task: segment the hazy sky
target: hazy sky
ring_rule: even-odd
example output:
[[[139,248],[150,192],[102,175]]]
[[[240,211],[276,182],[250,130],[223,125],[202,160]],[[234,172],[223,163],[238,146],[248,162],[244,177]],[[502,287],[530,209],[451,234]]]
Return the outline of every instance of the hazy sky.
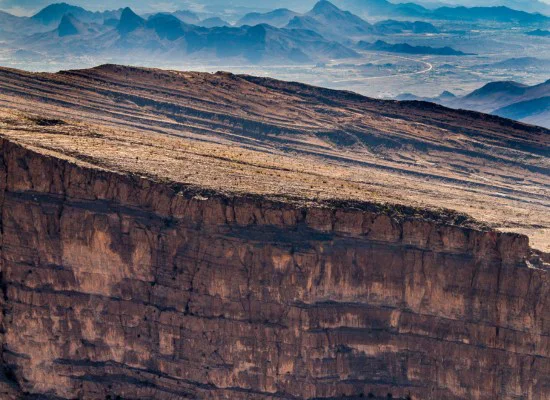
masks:
[[[198,11],[207,7],[213,12],[212,8],[216,7],[220,7],[220,13],[223,13],[223,8],[228,7],[233,8],[241,6],[251,8],[271,9],[279,7],[285,7],[293,9],[297,11],[304,11],[312,6],[316,0],[272,0],[268,1],[248,0],[0,0],[0,9],[20,15],[29,15],[51,3],[64,1],[71,4],[79,5],[91,10],[99,10],[110,9],[129,6],[139,12],[157,11],[161,10],[168,11],[173,11],[179,9],[191,9]],[[457,4],[461,3],[470,4],[486,5],[488,2],[484,0],[438,0],[442,2]],[[518,0],[524,1],[526,4],[534,0]],[[550,0],[540,0],[549,4]]]

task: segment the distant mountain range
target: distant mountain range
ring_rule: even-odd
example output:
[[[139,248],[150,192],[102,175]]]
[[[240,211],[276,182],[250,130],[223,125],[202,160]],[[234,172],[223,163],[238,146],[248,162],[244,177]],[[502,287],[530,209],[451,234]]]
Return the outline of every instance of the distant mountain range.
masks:
[[[447,5],[457,5],[469,7],[484,6],[484,7],[499,6],[505,6],[512,9],[524,11],[532,13],[539,13],[547,15],[550,15],[550,5],[540,0],[444,0],[443,2],[448,4],[441,4],[442,2],[434,3],[434,7],[429,7],[428,3],[427,8],[436,8]],[[424,6],[424,1],[419,1],[418,4],[422,3]],[[410,0],[403,0],[404,3]]]
[[[304,15],[300,16],[296,16],[288,23],[287,28],[296,29],[305,29],[312,30],[326,37],[337,39],[363,35],[373,33],[374,30],[372,25],[359,17],[347,11],[343,11],[330,2],[325,0],[321,0],[315,5],[313,9]]]
[[[315,5],[312,10],[304,14],[299,14],[287,9],[280,9],[265,13],[251,13],[246,15],[238,21],[236,25],[268,24],[278,27],[284,27],[292,29],[305,29],[314,31],[326,37],[338,40],[358,36],[363,36],[368,34],[381,35],[394,34],[408,32],[420,34],[431,33],[439,33],[438,29],[430,23],[421,21],[400,21],[392,20],[380,21],[373,25],[351,12],[342,10],[329,1],[322,0]]]
[[[550,17],[544,15],[517,10],[504,6],[488,6],[466,7],[462,6],[456,7],[444,6],[433,9],[429,9],[416,3],[393,3],[387,0],[335,0],[336,4],[361,16],[368,16],[373,17],[377,16],[406,17],[440,20],[467,21],[477,21],[482,20],[500,22],[513,22],[525,24],[545,22],[550,21]]]
[[[550,71],[550,59],[541,59],[534,57],[520,57],[518,58],[512,58],[497,62],[488,64],[479,65],[478,68],[492,69],[515,70],[520,69],[525,70],[529,70],[534,69],[544,71]]]
[[[71,54],[105,55],[128,54],[135,56],[142,54],[155,54],[159,57],[167,56],[171,59],[189,59],[194,57],[202,60],[228,58],[254,63],[271,61],[301,62],[311,62],[325,59],[338,59],[358,56],[356,52],[339,43],[328,40],[319,34],[310,30],[306,30],[279,28],[264,24],[252,26],[232,27],[204,27],[185,23],[172,14],[163,13],[151,15],[146,19],[133,12],[129,7],[120,12],[120,18],[114,26],[92,22],[84,22],[71,13],[62,16],[58,27],[52,31],[35,34],[21,42],[27,50],[42,51],[46,50],[51,54]],[[44,22],[50,23],[51,17]]]
[[[15,45],[25,51],[20,55],[31,54],[34,60],[36,53],[44,52],[59,57],[66,55],[113,56],[121,54],[130,57],[139,57],[147,54],[176,60],[233,58],[237,62],[321,62],[336,59],[358,57],[357,53],[349,46],[353,44],[352,38],[408,32],[413,33],[435,33],[439,30],[430,23],[388,20],[372,25],[351,12],[342,10],[329,1],[321,0],[309,11],[301,15],[284,8],[265,13],[246,14],[239,22],[239,26],[233,26],[218,17],[202,20],[198,14],[187,10],[181,10],[170,13],[159,13],[140,16],[129,8],[100,12],[92,12],[80,7],[62,3],[49,5],[31,18],[22,18],[0,13],[0,18],[10,30],[10,35],[15,37]],[[447,51],[451,54],[462,54],[451,49],[437,49],[427,52],[427,48],[413,48],[403,43],[402,48],[390,49],[386,47],[380,51],[407,52],[411,54],[436,54]]]
[[[300,14],[296,12],[292,11],[288,9],[277,9],[272,11],[264,13],[260,13],[256,12],[247,14],[234,24],[238,26],[247,25],[268,24],[277,27],[283,27],[287,25],[293,18],[299,16]]]
[[[468,54],[454,49],[450,47],[446,47],[438,48],[426,46],[413,46],[406,43],[390,44],[381,40],[372,43],[361,41],[357,45],[359,49],[370,51],[380,51],[396,53],[412,54],[423,55],[421,54],[430,55],[455,56],[459,56],[470,55]]]
[[[75,18],[83,22],[87,22],[102,23],[109,18],[119,19],[123,9],[113,11],[93,12],[87,10],[81,7],[70,5],[66,3],[56,3],[46,7],[32,17],[32,20],[44,25],[58,25],[63,17],[65,15],[70,14]]]
[[[466,109],[488,113],[550,128],[550,80],[537,85],[530,86],[511,81],[492,82],[463,97],[456,97],[448,92],[435,98],[423,98],[408,94],[404,94],[397,97],[398,100],[417,100],[433,102],[457,109]]]
[[[374,28],[377,33],[384,34],[396,34],[400,33],[409,32],[419,34],[435,34],[440,32],[439,29],[430,23],[422,21],[416,21],[412,22],[408,21],[384,20],[386,21],[381,21],[374,24]]]
[[[424,55],[462,56],[467,53],[445,45],[444,36],[436,40],[437,46],[414,46],[401,40],[385,40],[388,35],[437,35],[441,28],[422,20],[407,21],[392,19],[371,23],[350,11],[345,10],[326,0],[320,0],[306,13],[299,13],[283,8],[264,13],[245,14],[234,27],[220,17],[202,18],[200,14],[187,10],[139,15],[128,8],[96,12],[65,3],[49,5],[31,17],[18,17],[0,12],[0,39],[8,42],[22,57],[26,54],[35,59],[37,54],[42,53],[63,57],[67,55],[129,57],[139,61],[142,56],[153,56],[157,59],[208,61],[214,59],[232,58],[237,62],[254,63],[271,62],[314,63],[359,56],[353,48],[358,42],[358,48],[362,50]],[[516,22],[545,21],[550,19],[539,14],[531,14],[502,7],[451,8],[442,6],[432,10],[413,3],[396,4],[383,0],[334,0],[351,8],[374,13],[413,15],[422,19],[431,18],[474,21],[483,18],[493,21]],[[543,36],[545,31],[526,32]]]

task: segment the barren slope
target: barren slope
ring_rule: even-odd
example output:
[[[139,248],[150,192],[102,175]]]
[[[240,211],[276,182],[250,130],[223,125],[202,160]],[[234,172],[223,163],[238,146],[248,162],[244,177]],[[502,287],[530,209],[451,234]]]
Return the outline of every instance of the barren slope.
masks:
[[[51,74],[37,74],[0,69],[0,107],[32,115],[67,120],[62,126],[44,126],[25,120],[3,122],[2,134],[20,142],[47,149],[114,170],[126,171],[219,190],[318,199],[370,200],[433,208],[448,208],[466,213],[496,228],[529,234],[533,246],[550,251],[550,161],[548,149],[550,134],[547,130],[477,113],[452,110],[426,103],[384,102],[353,94],[268,79],[222,73],[212,74],[153,70],[107,65],[92,69]]]

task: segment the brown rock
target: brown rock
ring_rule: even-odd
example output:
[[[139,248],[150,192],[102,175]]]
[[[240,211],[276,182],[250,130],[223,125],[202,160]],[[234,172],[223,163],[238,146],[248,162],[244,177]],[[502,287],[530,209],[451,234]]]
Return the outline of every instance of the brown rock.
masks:
[[[399,218],[380,212],[312,205],[306,207],[254,197],[229,197],[213,193],[208,197],[175,190],[151,181],[80,166],[3,140],[0,188],[2,219],[2,330],[4,381],[0,380],[2,398],[19,398],[24,393],[71,399],[125,398],[286,399],[385,397],[421,399],[542,399],[550,397],[550,283],[547,270],[527,268],[528,240],[524,237],[411,217]]]

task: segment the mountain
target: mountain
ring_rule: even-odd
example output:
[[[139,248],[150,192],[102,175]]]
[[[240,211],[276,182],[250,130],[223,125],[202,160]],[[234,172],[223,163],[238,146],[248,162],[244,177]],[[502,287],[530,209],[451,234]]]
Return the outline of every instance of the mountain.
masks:
[[[104,45],[104,35],[115,29],[106,25],[90,22],[83,22],[71,14],[68,14],[63,16],[59,24],[55,29],[44,32],[38,32],[25,37],[16,42],[16,45],[21,48],[16,57],[22,60],[29,60],[35,62],[40,61],[32,54],[37,53],[42,59],[45,53],[52,57],[61,57],[69,59],[74,56],[92,57],[97,55],[97,48]]]
[[[56,3],[48,6],[32,16],[33,20],[42,24],[50,26],[59,24],[64,15],[70,14],[81,21],[86,22],[103,23],[106,19],[113,18],[119,18],[122,10],[98,12],[91,12],[81,7],[72,5],[65,3]]]
[[[467,109],[472,109],[485,112],[492,112],[497,109],[502,108],[520,102],[550,96],[550,80],[541,84],[532,86],[525,85],[514,81],[509,81],[491,82],[467,95],[458,99],[456,103]]]
[[[497,6],[485,7],[481,6],[475,7],[466,7],[462,6],[456,7],[444,6],[432,10],[413,3],[403,3],[395,4],[385,0],[337,0],[338,4],[351,11],[362,16],[388,16],[407,17],[443,20],[468,21],[495,21],[505,23],[515,23],[528,24],[546,22],[550,21],[550,17],[535,13],[531,13],[502,6]]]
[[[492,114],[507,118],[518,120],[528,123],[534,124],[545,127],[550,128],[550,96],[546,96],[529,100],[520,101],[493,111]]]
[[[19,36],[23,33],[28,34],[47,31],[49,28],[45,26],[38,21],[32,18],[26,17],[22,17],[16,16],[6,12],[0,11],[0,35],[5,36],[13,36],[11,35]]]
[[[277,27],[283,27],[287,25],[293,18],[299,15],[299,14],[293,11],[283,8],[264,13],[258,13],[256,12],[247,14],[242,18],[235,24],[236,26],[249,25],[251,26],[261,24],[268,24]]]
[[[145,26],[147,21],[135,13],[127,6],[122,12],[119,22],[116,29],[121,35],[125,35]],[[174,17],[176,20],[178,19]]]
[[[546,37],[550,37],[550,31],[548,30],[544,30],[538,29],[532,31],[526,32],[526,35],[533,36]]]
[[[85,32],[86,28],[80,21],[71,14],[67,14],[62,17],[60,24],[57,29],[57,32],[60,37],[81,34]]]
[[[516,70],[520,69],[525,70],[529,69],[546,70],[550,71],[550,59],[542,59],[534,57],[520,57],[516,58],[512,58],[504,60],[499,62],[487,64],[479,65],[478,68],[491,69],[497,69]]]
[[[478,6],[505,6],[512,9],[534,13],[544,14],[548,16],[550,15],[550,5],[540,0],[446,0],[445,2],[451,5],[459,5],[471,7]],[[439,7],[431,7],[435,9]]]
[[[415,46],[405,43],[391,44],[381,40],[379,40],[374,43],[370,43],[365,41],[360,41],[357,45],[358,48],[362,50],[373,51],[378,51],[411,54],[426,54],[452,56],[460,56],[469,55],[469,54],[456,50],[450,47],[446,47],[438,48],[426,46]]]
[[[412,22],[408,21],[384,20],[385,21],[380,21],[374,24],[374,28],[377,33],[384,34],[396,34],[400,33],[409,32],[420,34],[430,33],[432,34],[439,33],[439,29],[430,23],[422,21],[416,21]]]
[[[40,11],[32,17],[34,20],[39,22],[45,25],[55,24],[60,22],[62,17],[67,14],[80,17],[89,17],[94,14],[90,12],[81,7],[70,5],[66,3],[55,3],[57,4],[52,4],[46,7]]]
[[[502,5],[508,7],[512,9],[524,11],[532,13],[539,13],[550,17],[550,5],[542,1],[538,0],[526,0],[528,1],[520,0],[491,0],[495,5]],[[483,0],[483,5],[486,4],[487,0]]]
[[[219,27],[227,27],[232,25],[228,22],[218,17],[211,17],[213,18],[208,18],[201,21],[196,24],[196,25],[208,28]]]
[[[416,102],[381,101],[352,93],[255,76],[152,69],[107,65],[50,74],[0,68],[1,285],[0,392],[2,400],[177,400],[549,400],[550,264],[550,242],[549,130],[489,115]]]
[[[457,98],[454,94],[448,91],[443,91],[439,96],[431,98],[429,97],[423,97],[415,95],[411,93],[404,93],[400,95],[395,98],[396,100],[405,101],[424,101],[431,102],[440,103],[451,100]]]
[[[6,26],[12,26],[16,24],[21,23],[27,20],[29,20],[29,18],[16,16],[6,12],[0,10],[0,29],[4,30]]]
[[[343,11],[330,2],[323,0],[317,3],[309,12],[301,16],[297,16],[292,19],[287,26],[287,28],[296,29],[305,29],[312,30],[328,38],[343,41],[349,40],[350,37],[361,36],[374,32],[372,25],[359,17],[347,11]]]
[[[429,15],[430,18],[446,20],[467,21],[476,21],[481,20],[525,24],[546,22],[550,21],[550,17],[539,14],[534,14],[511,9],[503,6],[497,6],[495,7],[442,7],[432,11]]]
[[[406,17],[421,17],[428,14],[429,10],[422,6],[414,3],[405,3],[395,4],[386,0],[335,0],[336,4],[361,16],[366,16],[370,17],[381,16]]]
[[[186,23],[187,24],[192,24],[197,25],[199,24],[201,20],[199,16],[195,13],[189,10],[178,10],[178,11],[171,13],[180,20]]]
[[[138,21],[140,27],[146,27],[147,29],[154,30],[160,39],[166,39],[170,41],[173,41],[181,38],[194,29],[194,27],[185,23],[177,18],[177,17],[171,14],[160,13],[151,16],[145,21]]]
[[[372,31],[372,25],[364,20],[348,11],[343,11],[327,0],[322,0],[315,4],[313,9],[306,14],[306,16],[313,18],[323,24],[337,28],[350,33],[367,33]]]
[[[115,28],[106,25],[93,24],[86,30],[75,17],[65,18],[61,27],[64,34],[64,40],[61,46],[50,33],[34,35],[24,41],[24,48],[35,51],[47,51],[50,55],[63,56],[74,54],[98,57],[102,56],[115,57],[129,63],[139,59],[153,57],[157,60],[161,59],[178,60],[184,59],[209,60],[232,58],[236,62],[256,63],[267,62],[317,62],[359,56],[356,52],[336,42],[328,40],[316,32],[308,30],[278,28],[268,25],[233,27],[222,26],[206,27],[187,24],[172,14],[162,13],[152,15],[146,20],[135,13],[129,7],[122,11],[120,19]]]
[[[531,123],[550,128],[550,80],[543,83],[531,86],[512,81],[491,82],[476,90],[462,97],[441,96],[434,98],[421,98],[408,94],[403,94],[396,98],[400,100],[420,100],[433,102],[457,109],[462,109],[478,111],[513,119],[527,123]],[[515,65],[516,61],[505,60],[505,64]]]

